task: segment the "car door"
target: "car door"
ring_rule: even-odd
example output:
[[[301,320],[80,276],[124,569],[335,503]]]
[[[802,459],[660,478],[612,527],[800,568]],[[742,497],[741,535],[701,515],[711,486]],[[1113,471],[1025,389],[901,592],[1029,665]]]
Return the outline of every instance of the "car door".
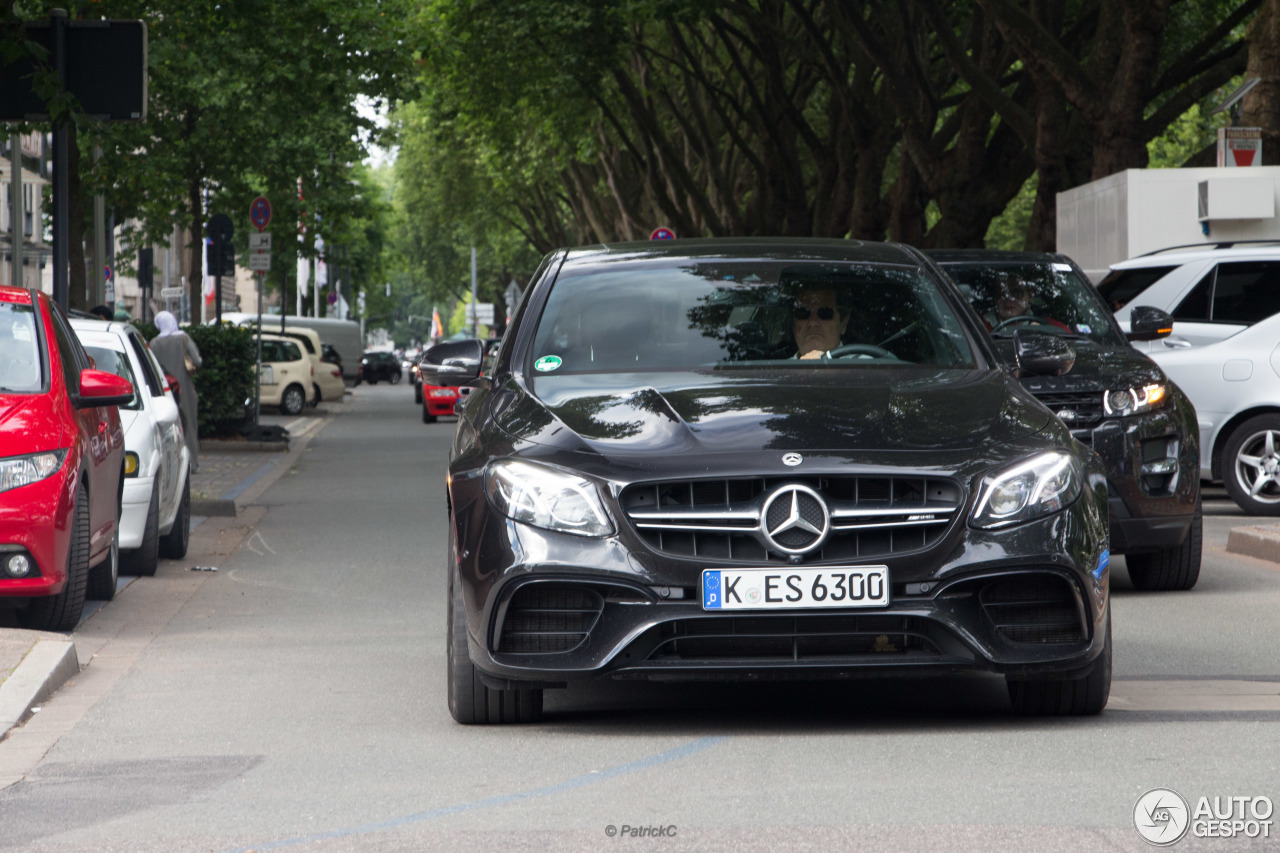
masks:
[[[1204,274],[1171,311],[1174,319],[1173,333],[1159,342],[1161,346],[1172,349],[1202,346],[1223,340],[1280,311],[1280,261],[1262,260],[1242,260],[1219,263]]]
[[[163,378],[163,371],[139,335],[131,330],[124,333],[132,354],[136,372],[146,386],[144,405],[151,414],[156,424],[162,460],[159,481],[160,516],[163,520],[172,517],[180,497],[181,478],[183,469],[182,456],[185,449],[179,409]]]

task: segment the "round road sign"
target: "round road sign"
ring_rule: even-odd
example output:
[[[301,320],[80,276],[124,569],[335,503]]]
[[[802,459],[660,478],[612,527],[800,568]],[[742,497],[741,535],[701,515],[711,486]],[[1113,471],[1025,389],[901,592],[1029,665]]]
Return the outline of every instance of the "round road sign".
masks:
[[[651,234],[650,240],[671,240],[675,239],[675,233],[670,228],[664,227],[657,227]]]
[[[251,203],[250,212],[250,218],[253,225],[260,231],[264,230],[268,225],[271,219],[272,211],[270,203],[265,197],[259,196]]]
[[[327,296],[327,300],[330,305],[336,305],[338,301],[338,294],[335,292],[330,292]]]

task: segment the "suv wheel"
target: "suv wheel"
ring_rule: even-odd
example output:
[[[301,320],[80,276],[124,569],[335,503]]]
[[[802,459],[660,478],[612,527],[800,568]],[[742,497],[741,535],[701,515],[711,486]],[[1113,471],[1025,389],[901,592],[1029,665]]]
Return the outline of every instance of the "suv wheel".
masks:
[[[1198,501],[1191,526],[1184,540],[1179,546],[1152,553],[1130,554],[1125,557],[1130,579],[1137,589],[1147,591],[1190,590],[1197,583],[1202,561],[1202,507]]]
[[[535,722],[541,718],[543,707],[543,690],[534,688],[518,689],[493,689],[483,683],[469,658],[466,623],[460,586],[457,580],[456,548],[451,519],[450,548],[449,595],[447,605],[447,693],[449,710],[456,721],[462,724],[498,724]]]
[[[1247,420],[1234,430],[1224,448],[1222,475],[1226,489],[1231,498],[1248,513],[1254,515],[1280,515],[1280,415],[1261,415]]]

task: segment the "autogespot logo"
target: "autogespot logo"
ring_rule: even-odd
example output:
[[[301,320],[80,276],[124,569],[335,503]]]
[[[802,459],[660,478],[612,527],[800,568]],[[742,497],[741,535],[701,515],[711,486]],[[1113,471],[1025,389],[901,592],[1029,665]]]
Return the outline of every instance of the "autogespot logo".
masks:
[[[1140,834],[1148,843],[1158,846],[1168,846],[1180,841],[1186,834],[1190,824],[1190,812],[1186,800],[1176,792],[1169,789],[1155,788],[1142,795],[1137,802],[1134,809],[1134,824]]]

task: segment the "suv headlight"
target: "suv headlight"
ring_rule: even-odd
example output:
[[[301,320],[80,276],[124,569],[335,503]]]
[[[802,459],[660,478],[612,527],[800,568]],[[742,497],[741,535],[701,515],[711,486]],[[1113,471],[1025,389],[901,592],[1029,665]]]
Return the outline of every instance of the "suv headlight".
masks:
[[[1167,386],[1163,384],[1152,384],[1146,386],[1107,391],[1104,395],[1104,413],[1109,416],[1125,416],[1143,413],[1160,407],[1167,397]]]
[[[21,456],[0,459],[0,493],[43,480],[58,471],[67,453],[65,449]]]
[[[1060,451],[1051,451],[1038,455],[986,478],[983,483],[981,496],[971,516],[971,525],[981,528],[995,528],[1024,522],[1057,512],[1074,501],[1081,492],[1082,474],[1077,460],[1070,454]]]
[[[499,460],[490,463],[486,471],[486,493],[493,504],[510,518],[541,528],[590,537],[601,537],[613,533],[613,528],[605,512],[595,485],[584,478],[532,463],[515,460]]]

